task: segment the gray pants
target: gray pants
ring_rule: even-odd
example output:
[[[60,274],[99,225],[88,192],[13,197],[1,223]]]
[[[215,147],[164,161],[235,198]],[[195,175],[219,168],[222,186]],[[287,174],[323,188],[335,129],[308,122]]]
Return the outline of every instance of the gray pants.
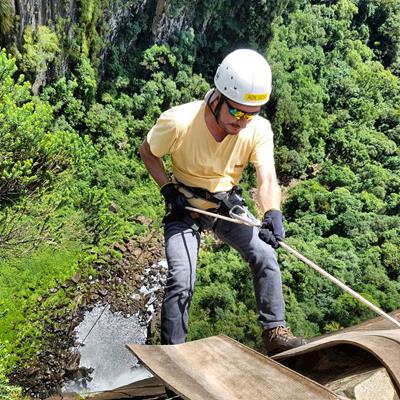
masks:
[[[194,288],[196,273],[196,267],[200,242],[200,227],[207,229],[212,227],[212,219],[206,216],[194,220],[188,216],[181,220],[170,221],[165,224],[165,231],[166,255],[169,268],[161,314],[161,344],[178,344],[186,341],[188,329],[188,314]],[[249,264],[252,272],[256,301],[260,323],[263,329],[286,325],[284,318],[284,303],[282,291],[281,274],[274,249],[258,238],[258,229],[241,224],[237,224],[222,220],[218,220],[213,228],[215,235],[221,240],[236,249]]]

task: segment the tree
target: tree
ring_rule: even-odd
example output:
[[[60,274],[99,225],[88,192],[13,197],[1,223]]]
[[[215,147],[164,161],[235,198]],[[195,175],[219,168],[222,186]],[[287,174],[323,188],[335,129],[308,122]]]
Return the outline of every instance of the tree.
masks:
[[[69,148],[76,137],[73,133],[65,131],[53,132],[51,126],[53,119],[51,106],[30,94],[30,84],[24,80],[24,75],[14,78],[17,68],[14,59],[3,50],[0,54],[0,118],[2,122],[0,126],[0,198],[3,204],[8,202],[25,192],[34,190],[45,182],[50,180],[54,174],[64,169],[69,162]]]

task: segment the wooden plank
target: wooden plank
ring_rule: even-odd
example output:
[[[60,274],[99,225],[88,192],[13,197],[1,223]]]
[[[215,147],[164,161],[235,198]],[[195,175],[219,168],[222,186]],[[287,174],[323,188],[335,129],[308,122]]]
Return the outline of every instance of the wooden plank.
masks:
[[[336,395],[320,385],[272,360],[223,335],[177,345],[163,346],[151,346],[132,344],[127,346],[144,364],[168,386],[184,399],[193,400],[247,400],[251,399],[310,400],[337,399]]]
[[[163,383],[159,378],[155,377],[151,377],[140,381],[134,382],[128,385],[123,386],[116,389],[105,391],[97,393],[93,393],[86,397],[87,400],[103,400],[126,399],[135,399],[156,398],[165,394],[165,387]]]

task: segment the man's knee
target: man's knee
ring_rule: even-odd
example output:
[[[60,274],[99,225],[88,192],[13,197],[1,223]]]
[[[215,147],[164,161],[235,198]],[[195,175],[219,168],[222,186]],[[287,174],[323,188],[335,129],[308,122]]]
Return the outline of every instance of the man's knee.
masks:
[[[170,269],[167,278],[165,285],[165,292],[170,294],[174,296],[182,294],[184,296],[189,296],[193,292],[195,279],[195,273],[186,265],[185,267],[179,268]]]
[[[278,264],[275,250],[269,245],[261,240],[259,240],[255,245],[250,252],[248,256],[248,262],[254,266],[262,267],[274,270],[276,269],[279,270],[279,266]]]
[[[165,293],[166,297],[189,298],[191,298],[193,294],[193,287],[190,285],[186,285],[179,283],[175,284],[165,286]]]

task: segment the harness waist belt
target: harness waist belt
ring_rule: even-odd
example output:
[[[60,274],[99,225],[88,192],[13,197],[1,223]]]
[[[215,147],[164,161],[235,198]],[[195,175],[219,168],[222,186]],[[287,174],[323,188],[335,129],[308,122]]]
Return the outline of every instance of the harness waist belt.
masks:
[[[178,184],[192,193],[195,197],[199,197],[208,201],[211,201],[219,204],[222,200],[215,196],[222,192],[212,193],[205,189],[197,187],[191,187],[184,184],[178,181],[177,182]],[[222,193],[227,193],[225,192],[224,192]]]

